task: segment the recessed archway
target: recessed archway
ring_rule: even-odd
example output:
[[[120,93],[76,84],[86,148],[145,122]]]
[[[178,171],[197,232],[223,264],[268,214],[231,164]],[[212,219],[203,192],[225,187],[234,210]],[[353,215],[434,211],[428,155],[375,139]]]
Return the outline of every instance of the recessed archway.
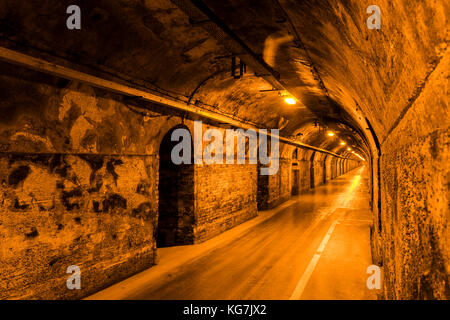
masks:
[[[160,145],[159,154],[160,158],[159,163],[159,198],[158,207],[159,209],[157,235],[157,247],[164,247],[191,244],[194,242],[194,235],[193,231],[194,219],[194,168],[193,161],[189,164],[174,164],[171,158],[171,154],[173,147],[180,142],[170,140],[174,130],[181,128],[188,130],[184,125],[180,125],[171,129],[164,137]]]
[[[291,175],[292,179],[291,188],[291,195],[298,195],[300,187],[299,182],[300,177],[299,175],[298,156],[298,148],[294,148],[293,152],[292,153],[292,164]]]

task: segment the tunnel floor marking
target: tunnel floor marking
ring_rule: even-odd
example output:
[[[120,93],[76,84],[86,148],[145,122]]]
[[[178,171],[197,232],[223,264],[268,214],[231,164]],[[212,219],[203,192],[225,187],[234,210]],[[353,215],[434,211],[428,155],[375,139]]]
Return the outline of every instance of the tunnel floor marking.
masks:
[[[306,269],[299,281],[296,287],[289,300],[299,300],[302,295],[305,288],[325,248],[336,226],[339,222],[339,220],[335,220],[330,227],[327,233],[324,237],[312,259]]]

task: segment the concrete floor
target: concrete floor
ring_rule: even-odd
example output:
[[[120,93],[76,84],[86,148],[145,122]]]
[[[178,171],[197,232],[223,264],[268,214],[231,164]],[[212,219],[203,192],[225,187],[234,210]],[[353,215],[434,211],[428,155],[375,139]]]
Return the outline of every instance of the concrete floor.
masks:
[[[89,297],[87,299],[376,299],[376,292],[366,288],[366,268],[372,264],[369,241],[370,212],[369,208],[366,169],[362,167],[354,170],[306,193],[295,197],[286,203],[272,210],[260,213],[258,217],[201,244],[188,246],[158,249],[160,264]]]

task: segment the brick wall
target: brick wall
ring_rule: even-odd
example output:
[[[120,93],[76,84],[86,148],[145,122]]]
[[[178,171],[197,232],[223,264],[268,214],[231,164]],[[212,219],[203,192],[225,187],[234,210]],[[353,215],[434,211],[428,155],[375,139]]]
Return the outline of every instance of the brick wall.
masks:
[[[256,216],[257,214],[256,192],[257,184],[257,166],[249,164],[241,165],[236,164],[226,165],[212,164],[214,165],[195,165],[195,215],[196,219],[195,234],[195,242],[201,242],[216,236],[222,232]]]
[[[292,184],[291,178],[292,172],[292,159],[279,159],[279,169],[277,173],[273,175],[264,176],[258,175],[258,209],[262,210],[266,210],[274,207],[287,200],[291,196]]]
[[[318,186],[324,183],[324,179],[326,172],[325,173],[324,161],[315,160],[311,162],[312,167],[313,165],[314,175],[314,186]]]

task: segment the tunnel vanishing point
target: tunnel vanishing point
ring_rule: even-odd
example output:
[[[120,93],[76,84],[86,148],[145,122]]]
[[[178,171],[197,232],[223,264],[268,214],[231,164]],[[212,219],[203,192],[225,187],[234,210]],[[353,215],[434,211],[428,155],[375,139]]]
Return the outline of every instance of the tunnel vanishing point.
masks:
[[[364,238],[370,260],[362,266],[365,270],[371,263],[382,270],[382,283],[377,299],[450,299],[449,217],[450,151],[450,110],[448,105],[449,51],[449,1],[333,0],[302,1],[290,0],[95,0],[45,0],[39,1],[1,0],[0,11],[0,299],[82,299],[133,276],[165,267],[164,252],[193,250],[249,225],[267,212],[281,211],[262,224],[268,235],[256,241],[256,233],[247,232],[249,251],[239,258],[242,263],[256,255],[275,259],[263,266],[264,273],[251,269],[243,281],[257,281],[257,275],[284,285],[269,272],[276,263],[278,275],[295,277],[291,292],[315,251],[308,252],[295,268],[295,251],[290,260],[280,255],[299,243],[297,235],[307,229],[303,241],[318,236],[317,246],[331,224],[333,231],[316,271],[327,256],[343,262],[335,237],[351,237],[343,231],[346,213],[360,218],[359,203],[367,214],[367,231],[349,240],[354,249]],[[203,133],[212,128],[225,136],[228,129],[279,131],[278,169],[275,174],[260,175],[261,163],[198,162],[174,164],[170,157],[176,144],[171,134],[182,127],[193,135],[195,123],[201,123]],[[368,201],[335,206],[325,220],[328,224],[315,233],[313,221],[324,214],[321,206],[331,206],[331,198],[341,192],[338,186],[359,173],[360,196]],[[74,266],[81,271],[81,290],[68,288],[69,266]],[[219,139],[200,139],[203,148],[223,146]],[[217,273],[232,272],[239,267],[230,262]],[[226,258],[246,246],[236,241]],[[379,17],[372,17],[367,8],[375,4],[379,9]],[[380,27],[370,28],[369,19],[380,18]],[[246,143],[246,160],[254,150]],[[355,185],[350,186],[349,197],[358,190]],[[332,221],[339,211],[343,220]],[[67,11],[74,4],[80,11]],[[227,283],[232,287],[236,272]]]

